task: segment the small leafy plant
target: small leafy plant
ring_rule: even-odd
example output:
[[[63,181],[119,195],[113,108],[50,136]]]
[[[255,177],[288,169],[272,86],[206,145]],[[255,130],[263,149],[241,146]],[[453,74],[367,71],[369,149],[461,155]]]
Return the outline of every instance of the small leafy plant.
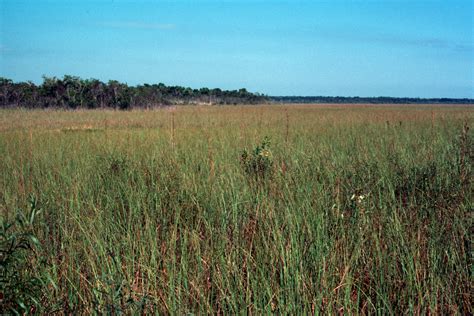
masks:
[[[38,260],[37,255],[37,250],[41,245],[33,233],[33,224],[37,215],[41,212],[37,207],[36,199],[32,197],[30,200],[30,210],[26,216],[23,212],[19,212],[14,220],[9,221],[1,216],[0,221],[0,309],[7,313],[21,314],[28,313],[34,313],[40,305],[40,301],[42,293],[42,280],[37,274],[37,270],[35,264]]]
[[[245,172],[250,176],[256,179],[260,179],[265,178],[271,175],[273,168],[273,156],[270,150],[270,139],[265,136],[261,144],[256,146],[254,150],[249,152],[246,148],[242,153],[240,158],[241,164]]]
[[[119,264],[114,255],[111,256],[115,270],[108,273],[104,273],[96,279],[96,284],[92,291],[93,296],[92,301],[94,312],[98,314],[114,315],[127,314],[137,314],[144,315],[146,308],[153,308],[153,301],[146,295],[134,292],[131,286],[119,269]]]

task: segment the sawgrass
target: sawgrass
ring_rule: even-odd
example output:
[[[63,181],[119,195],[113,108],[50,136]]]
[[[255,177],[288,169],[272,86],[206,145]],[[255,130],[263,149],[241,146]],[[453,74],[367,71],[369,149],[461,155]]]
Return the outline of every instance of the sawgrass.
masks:
[[[0,210],[3,221],[11,221],[19,210],[26,210],[32,195],[41,211],[33,230],[41,245],[32,257],[35,274],[45,280],[36,310],[43,312],[80,313],[234,313],[426,313],[472,313],[472,132],[467,129],[474,119],[474,108],[447,106],[290,106],[186,107],[149,111],[36,111],[0,110]],[[240,161],[243,149],[253,150],[266,136],[270,139],[271,167],[270,176],[260,177],[249,174]]]

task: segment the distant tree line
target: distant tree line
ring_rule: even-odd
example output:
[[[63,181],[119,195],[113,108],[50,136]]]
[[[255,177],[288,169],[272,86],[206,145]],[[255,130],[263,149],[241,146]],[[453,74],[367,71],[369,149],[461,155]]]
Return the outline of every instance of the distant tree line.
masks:
[[[179,86],[167,86],[162,83],[156,84],[147,84],[132,86],[111,79],[106,83],[96,79],[82,79],[76,76],[65,75],[62,79],[54,77],[43,77],[43,84],[37,85],[32,82],[14,82],[9,79],[0,77],[0,107],[49,108],[66,108],[70,109],[83,108],[113,108],[117,109],[146,108],[171,105],[188,104],[254,104],[267,102],[267,96],[248,92],[245,88],[237,90],[227,90],[203,88],[197,89]]]
[[[474,104],[474,99],[464,98],[408,98],[404,97],[400,98],[392,97],[347,97],[337,96],[333,97],[325,96],[271,96],[268,100],[278,103],[332,103],[339,104],[348,103],[359,104],[363,103],[376,104]]]
[[[283,103],[353,103],[390,104],[420,104],[424,103],[437,104],[474,104],[474,99],[436,98],[361,97],[295,96],[273,96],[269,97],[258,93],[252,93],[243,88],[238,90],[222,90],[218,88],[213,89],[205,88],[195,89],[179,86],[167,86],[162,83],[131,86],[112,79],[106,83],[96,79],[83,79],[77,76],[65,75],[62,79],[54,77],[43,77],[43,82],[38,85],[30,81],[26,82],[14,82],[9,79],[0,77],[0,107],[49,108],[66,108],[70,109],[83,108],[112,108],[117,109],[148,108],[173,105],[190,104],[211,104],[215,105],[238,104]]]

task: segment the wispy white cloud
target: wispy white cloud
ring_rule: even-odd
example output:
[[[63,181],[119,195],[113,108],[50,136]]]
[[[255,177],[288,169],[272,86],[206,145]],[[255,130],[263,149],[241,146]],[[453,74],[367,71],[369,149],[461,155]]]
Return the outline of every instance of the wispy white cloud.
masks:
[[[431,37],[421,38],[405,38],[400,36],[390,35],[381,35],[379,36],[367,37],[366,40],[375,42],[391,44],[405,45],[423,47],[439,49],[450,49],[460,51],[472,51],[473,46],[467,43],[462,43],[444,39],[440,38]]]
[[[114,21],[112,22],[104,22],[98,23],[100,26],[105,27],[112,28],[135,29],[139,29],[160,30],[171,30],[176,28],[176,24],[166,23],[147,23],[135,21]]]
[[[421,37],[407,36],[400,34],[379,33],[365,32],[354,32],[350,30],[320,30],[315,33],[325,38],[336,39],[347,41],[364,43],[383,44],[390,45],[405,46],[454,51],[459,52],[466,52],[470,53],[474,52],[474,47],[471,43],[461,42],[435,37]]]

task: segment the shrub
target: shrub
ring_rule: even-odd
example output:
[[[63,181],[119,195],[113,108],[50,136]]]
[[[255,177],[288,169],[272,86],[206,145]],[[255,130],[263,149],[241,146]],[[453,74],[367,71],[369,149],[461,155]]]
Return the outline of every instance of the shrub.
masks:
[[[35,312],[40,305],[40,300],[42,292],[42,280],[37,274],[36,262],[38,262],[37,253],[36,249],[40,247],[40,243],[33,233],[33,223],[40,212],[37,208],[36,199],[30,198],[30,209],[27,217],[23,212],[19,212],[14,220],[10,222],[5,218],[1,217],[0,230],[0,304],[2,312],[18,314],[31,313]]]
[[[270,146],[270,139],[265,136],[261,144],[256,146],[254,150],[250,152],[245,148],[240,157],[242,167],[246,173],[246,174],[257,179],[261,179],[267,177],[272,174],[273,166],[273,157],[272,153],[269,148]]]

